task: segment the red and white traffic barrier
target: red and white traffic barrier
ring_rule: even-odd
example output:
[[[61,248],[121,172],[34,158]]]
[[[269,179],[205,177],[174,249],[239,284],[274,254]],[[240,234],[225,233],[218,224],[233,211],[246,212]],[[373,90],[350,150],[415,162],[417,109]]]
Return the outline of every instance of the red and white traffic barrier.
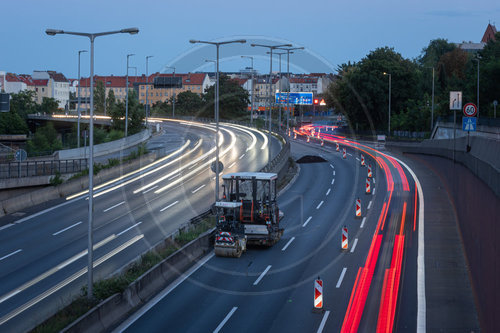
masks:
[[[360,198],[357,198],[355,204],[355,215],[356,217],[360,217],[362,216],[361,207],[361,202]]]
[[[294,139],[297,139],[297,133],[295,131],[294,135]]]
[[[289,138],[291,136],[291,132],[289,128],[288,133]]]
[[[321,129],[319,127],[317,137],[320,138]]]
[[[372,168],[370,164],[368,166],[368,171],[367,176],[368,178],[372,178],[373,174],[372,176]]]
[[[360,162],[361,166],[365,166],[365,159],[363,154],[361,154],[361,161]]]
[[[371,185],[370,178],[366,178],[366,194],[371,194]]]
[[[336,151],[339,152],[340,150],[339,145],[340,144],[336,143]]]
[[[321,140],[321,146],[324,146],[324,140]]]
[[[322,310],[323,306],[323,282],[320,278],[319,275],[318,277],[315,281],[314,286],[314,309],[317,310]]]
[[[346,226],[345,225],[342,229],[342,242],[341,244],[342,250],[348,250],[348,230]]]
[[[343,148],[343,154],[342,158],[345,159],[346,159],[346,150],[347,149]]]
[[[307,141],[309,144],[310,140],[310,137],[308,135],[307,137]]]

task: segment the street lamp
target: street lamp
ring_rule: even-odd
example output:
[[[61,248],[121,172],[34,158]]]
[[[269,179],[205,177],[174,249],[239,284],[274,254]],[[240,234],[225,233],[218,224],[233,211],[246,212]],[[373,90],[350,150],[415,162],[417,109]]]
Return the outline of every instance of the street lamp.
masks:
[[[270,167],[271,159],[271,109],[272,87],[272,51],[279,48],[286,47],[292,47],[292,44],[269,45],[257,44],[251,44],[252,47],[262,47],[269,48],[270,52],[270,61],[269,84],[269,92],[270,96],[269,97],[268,123],[268,164]]]
[[[206,59],[205,62],[210,62],[214,63],[214,75],[216,71],[217,61],[215,60],[210,60]],[[217,99],[214,93],[214,115],[216,111],[216,109]]]
[[[151,55],[152,56],[146,56],[146,107],[145,111],[146,123],[146,127],[148,127],[148,114],[149,110],[148,97],[149,79],[148,74],[148,64],[149,58],[155,57]]]
[[[433,126],[434,108],[434,95],[435,79],[434,81],[435,75],[435,71],[434,67],[425,67],[427,68],[431,68],[432,70],[432,98],[431,115],[431,133],[432,135]]]
[[[175,92],[176,87],[174,86],[175,82],[175,72],[176,68],[175,67],[167,66],[164,68],[168,68],[173,69],[172,86],[172,116],[174,119],[175,115]]]
[[[280,52],[282,53],[276,52],[274,53],[279,56],[279,70],[278,89],[278,96],[282,97],[281,96],[281,79],[282,75],[281,68],[281,56],[288,53],[284,52]],[[282,110],[281,103],[279,103],[279,104],[278,125],[281,132],[281,116]],[[268,54],[270,54],[270,52],[265,52]]]
[[[77,112],[78,116],[77,127],[77,147],[80,148],[80,128],[81,116],[80,103],[81,99],[80,92],[80,83],[81,79],[80,72],[80,57],[81,53],[89,52],[86,50],[79,50],[78,53],[78,93]]]
[[[390,127],[391,109],[391,74],[389,73],[384,72],[383,74],[389,76],[389,92],[388,99],[389,97],[388,108],[388,138],[390,135]]]
[[[126,106],[125,125],[125,137],[129,136],[128,135],[128,100],[129,82],[128,74],[129,66],[129,58],[130,56],[134,56],[136,54],[127,54],[127,60],[126,79],[125,85],[126,87]]]
[[[297,47],[293,48],[279,48],[279,49],[287,51],[287,74],[288,84],[287,103],[287,134],[289,130],[289,122],[290,108],[289,99],[291,87],[290,75],[289,64],[289,55],[294,53],[293,50],[302,50],[305,48],[303,47]]]
[[[219,51],[220,45],[235,43],[246,43],[246,40],[242,39],[237,40],[233,40],[221,42],[215,42],[195,40],[188,41],[193,44],[200,43],[205,44],[216,45],[216,82],[215,97],[216,101],[215,110],[216,132],[215,138],[216,152],[215,171],[216,175],[215,194],[215,201],[218,202],[219,192],[219,131]]]
[[[59,34],[66,34],[87,37],[90,39],[90,117],[89,130],[90,134],[89,143],[89,194],[88,217],[88,296],[89,299],[93,298],[93,220],[93,87],[94,65],[94,42],[95,38],[106,35],[122,33],[137,34],[140,30],[137,28],[128,28],[114,31],[95,33],[73,32],[51,29],[46,29],[46,34],[52,36]]]
[[[251,93],[251,115],[250,124],[253,125],[253,120],[254,102],[254,57],[250,56],[241,56],[241,58],[247,58],[251,59],[251,68],[252,72],[251,79],[252,90]]]
[[[479,118],[479,79],[480,59],[482,59],[478,56],[475,58],[473,58],[473,61],[477,61],[477,118]]]

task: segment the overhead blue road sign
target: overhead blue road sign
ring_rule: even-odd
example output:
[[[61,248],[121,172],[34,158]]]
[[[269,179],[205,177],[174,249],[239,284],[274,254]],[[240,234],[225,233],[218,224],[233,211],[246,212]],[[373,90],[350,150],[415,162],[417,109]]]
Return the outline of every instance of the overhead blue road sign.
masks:
[[[476,131],[477,119],[478,118],[472,117],[463,117],[462,120],[462,125],[463,131]]]
[[[289,93],[289,101],[288,99],[289,104],[296,105],[312,105],[313,103],[313,93],[311,92],[293,92]],[[276,93],[275,98],[275,103],[278,104],[288,104],[287,101],[287,97],[288,93],[282,93]]]

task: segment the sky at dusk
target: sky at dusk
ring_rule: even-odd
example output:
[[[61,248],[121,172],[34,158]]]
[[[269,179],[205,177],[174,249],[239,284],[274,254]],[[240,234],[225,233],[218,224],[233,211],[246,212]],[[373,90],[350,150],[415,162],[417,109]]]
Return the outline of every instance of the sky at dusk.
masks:
[[[291,71],[334,71],[339,64],[349,61],[358,61],[377,47],[390,46],[407,58],[416,58],[431,39],[444,38],[451,42],[473,41],[479,42],[489,22],[500,26],[500,2],[496,0],[472,1],[429,0],[413,1],[379,0],[369,1],[363,0],[343,1],[333,0],[289,1],[279,0],[228,1],[216,0],[165,1],[153,0],[80,0],[76,1],[60,0],[1,0],[0,71],[31,74],[33,70],[55,70],[63,73],[69,78],[77,78],[78,50],[89,50],[89,38],[65,35],[47,36],[44,31],[48,28],[85,32],[111,31],[129,27],[138,27],[140,31],[137,35],[124,34],[99,37],[95,43],[95,73],[99,75],[124,75],[126,71],[126,55],[131,53],[130,66],[137,67],[138,74],[145,73],[145,56],[154,55],[149,61],[149,73],[168,70],[165,66],[177,66],[177,72],[213,69],[213,64],[204,61],[215,58],[215,47],[189,44],[189,39],[208,40],[226,40],[234,38],[246,38],[248,44],[223,46],[220,50],[221,71],[237,71],[250,64],[249,59],[242,59],[241,55],[255,55],[255,68],[262,73],[269,72],[269,56],[265,54],[266,49],[250,47],[249,43],[257,41],[264,44],[289,43],[307,48],[290,57]],[[82,53],[81,66],[82,77],[89,74],[89,55]],[[278,67],[276,58],[273,68]]]

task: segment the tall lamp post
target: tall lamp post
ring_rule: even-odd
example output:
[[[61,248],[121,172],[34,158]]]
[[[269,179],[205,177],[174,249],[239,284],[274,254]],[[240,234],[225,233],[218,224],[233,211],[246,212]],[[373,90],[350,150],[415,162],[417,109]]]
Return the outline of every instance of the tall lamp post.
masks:
[[[251,82],[252,88],[251,95],[251,115],[250,124],[253,125],[253,120],[254,102],[254,57],[252,56],[241,56],[241,58],[246,58],[251,59],[251,71],[252,69]]]
[[[279,70],[278,89],[278,96],[282,97],[281,96],[281,80],[282,76],[281,65],[281,56],[288,53],[284,52],[275,52],[275,54],[279,56]],[[281,120],[282,106],[280,102],[279,108],[278,121],[278,125],[281,132]],[[269,54],[271,52],[265,52]]]
[[[175,72],[176,68],[175,67],[167,66],[164,68],[168,68],[173,69],[172,86],[173,86],[172,91],[173,91],[172,98],[172,116],[174,119],[175,115],[175,97],[176,87],[174,86],[175,84]]]
[[[275,49],[286,47],[292,47],[292,44],[269,45],[257,44],[251,44],[252,47],[262,47],[269,48],[270,60],[269,84],[269,94],[270,94],[268,102],[269,102],[268,107],[269,107],[268,112],[268,165],[270,165],[271,161],[271,122],[272,88],[272,51]]]
[[[128,71],[130,67],[129,66],[129,58],[130,56],[134,56],[136,54],[127,54],[127,61],[126,80],[126,84],[125,82],[126,88],[126,104],[125,102],[126,107],[125,124],[125,137],[129,136],[128,135],[128,100],[129,82]]]
[[[219,196],[219,135],[219,49],[221,45],[229,44],[234,43],[246,43],[246,39],[241,39],[237,40],[233,40],[221,42],[215,42],[195,40],[188,41],[193,44],[200,43],[205,44],[216,45],[216,85],[215,94],[216,102],[215,109],[216,131],[215,140],[216,150],[215,173],[216,173],[215,196],[215,200],[217,203]]]
[[[430,67],[432,68],[432,96],[431,113],[431,133],[432,135],[433,128],[434,108],[434,102],[435,84],[435,71],[434,67]]]
[[[80,57],[81,53],[88,52],[87,50],[79,50],[78,53],[78,93],[77,112],[78,116],[77,127],[77,147],[80,148],[80,130],[81,116],[80,103],[81,99],[80,92],[80,83],[81,79],[80,72]]]
[[[146,104],[145,114],[146,120],[146,127],[148,127],[148,115],[149,111],[148,96],[149,81],[148,72],[148,64],[149,58],[150,58],[154,57],[151,55],[150,56],[146,56]]]
[[[302,50],[305,48],[303,47],[297,47],[293,48],[281,48],[279,49],[287,51],[287,75],[288,83],[287,102],[287,130],[286,128],[287,134],[289,130],[289,126],[290,108],[289,99],[291,87],[290,73],[289,64],[289,59],[290,59],[289,55],[294,53],[293,50]]]
[[[389,90],[388,99],[389,97],[388,104],[388,137],[389,137],[391,132],[390,131],[390,127],[391,109],[391,84],[392,86],[391,79],[391,74],[385,72],[382,74],[390,76],[389,77]]]
[[[205,60],[205,62],[212,62],[214,65],[214,74],[216,73],[217,67],[217,61],[215,60],[207,60],[209,59]],[[216,109],[217,99],[217,95],[216,97],[214,93],[214,114],[215,116]]]
[[[94,65],[94,42],[95,38],[106,35],[123,33],[136,34],[139,32],[139,28],[128,28],[114,31],[95,33],[74,32],[52,29],[46,29],[46,34],[52,36],[59,34],[66,34],[87,37],[90,39],[90,116],[89,133],[90,131],[89,146],[90,150],[89,155],[89,194],[88,217],[88,293],[87,295],[89,299],[93,298],[93,87]]]
[[[479,78],[480,70],[479,72],[480,66],[480,60],[479,56],[475,58],[472,59],[477,62],[477,118],[479,118],[480,107],[479,106]]]

